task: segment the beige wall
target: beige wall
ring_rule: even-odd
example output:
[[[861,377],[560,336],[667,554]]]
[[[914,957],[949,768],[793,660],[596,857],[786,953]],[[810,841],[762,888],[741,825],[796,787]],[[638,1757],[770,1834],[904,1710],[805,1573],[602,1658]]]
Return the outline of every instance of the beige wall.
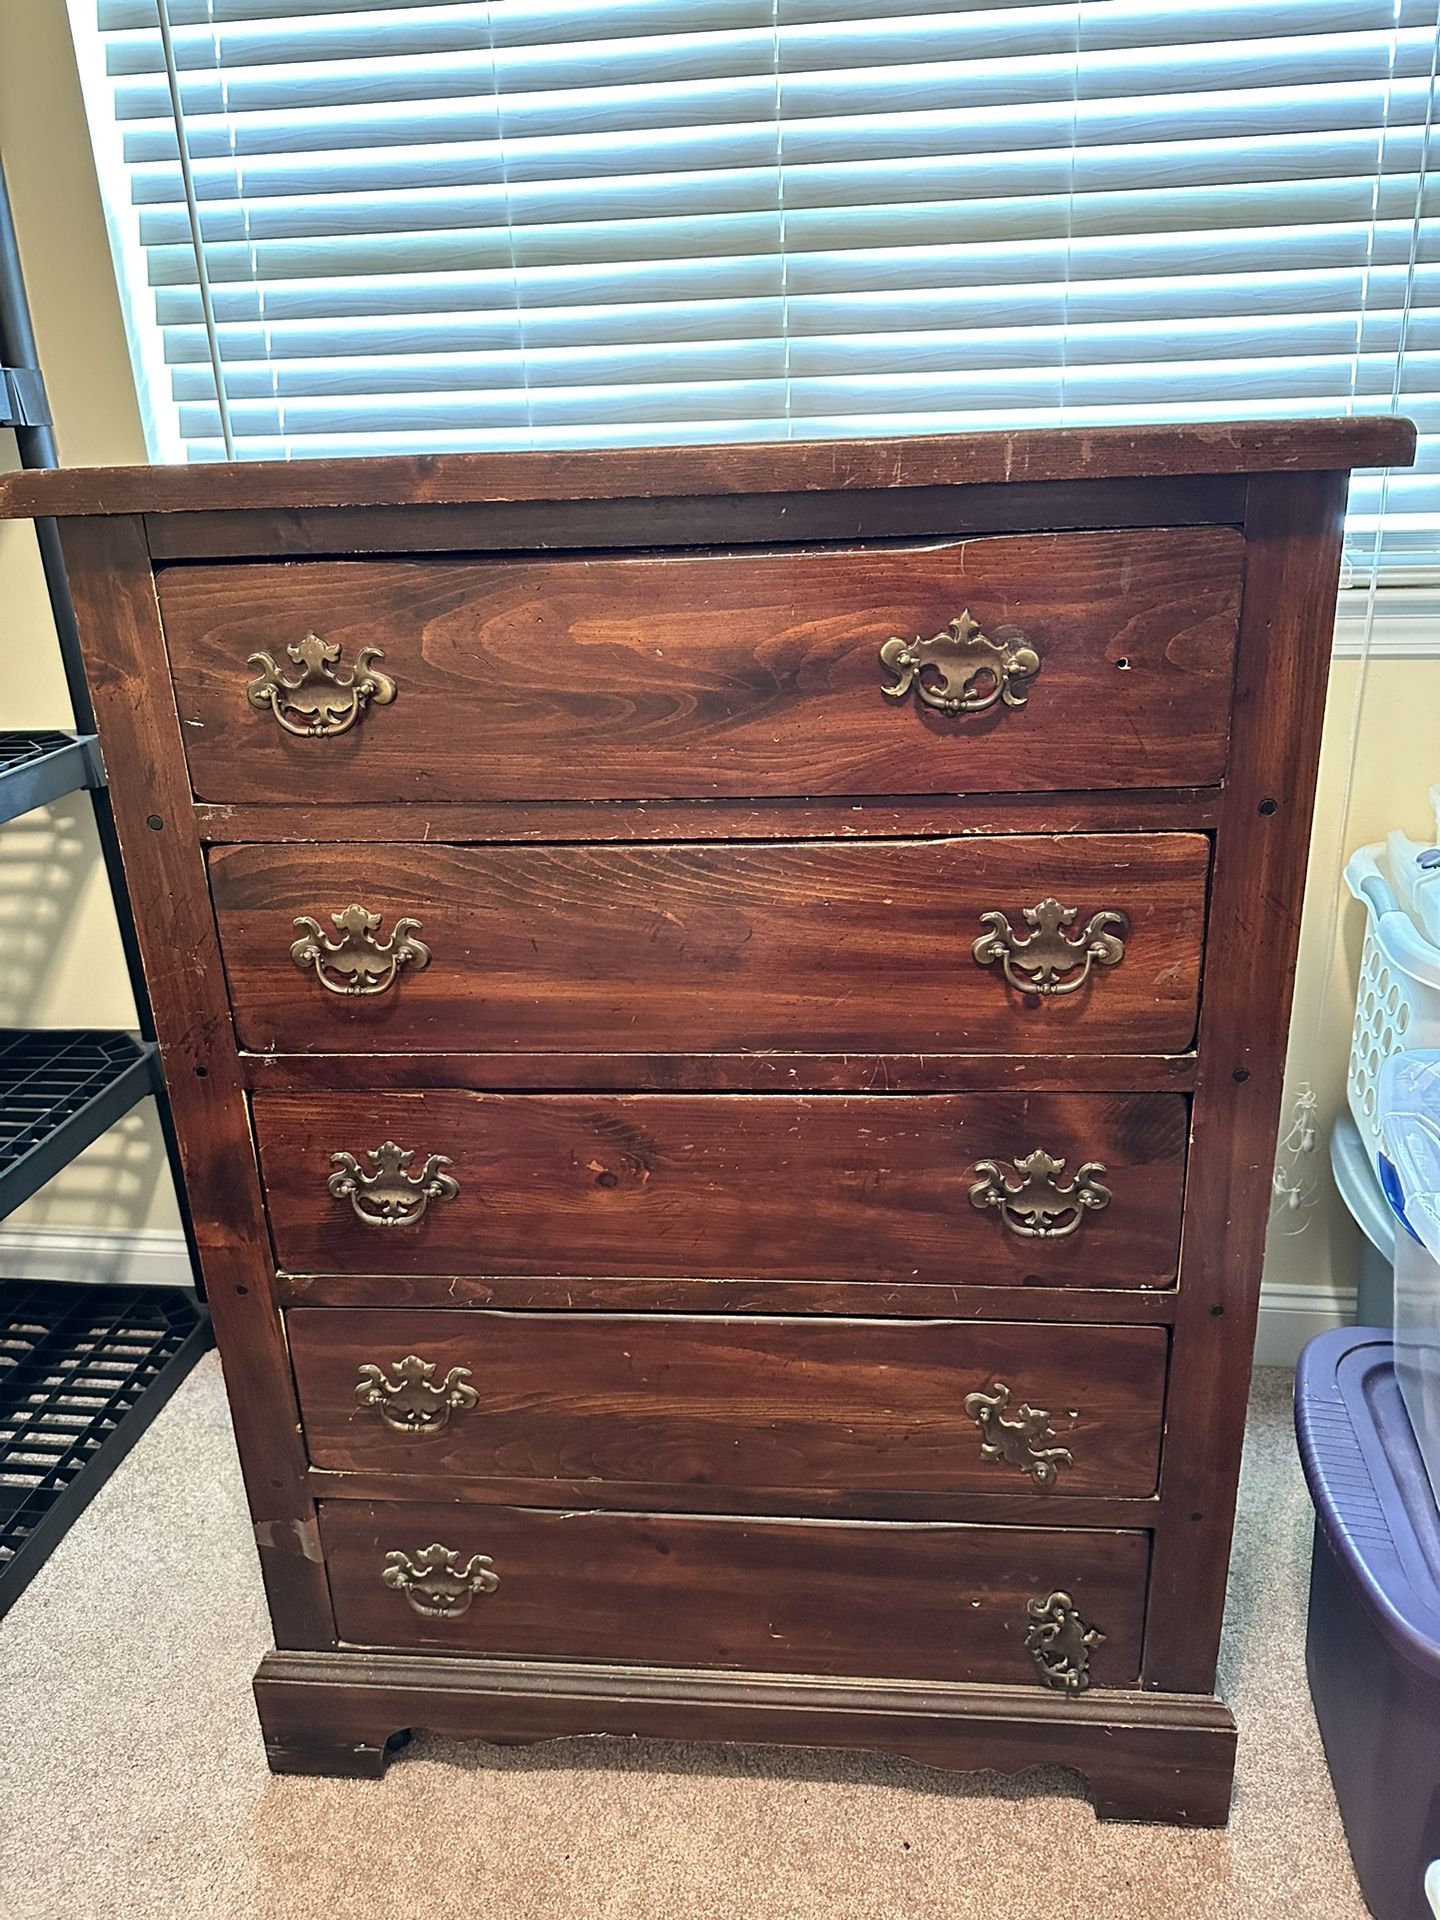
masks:
[[[144,440],[62,0],[0,0],[0,140],[62,459],[75,465],[145,460]],[[135,1015],[88,798],[76,796],[0,829],[0,1026],[132,1025]],[[13,1226],[176,1229],[179,1221],[152,1104],[148,1101],[9,1219]],[[0,633],[8,672],[0,678],[0,728],[65,727],[72,719],[32,530],[25,524],[0,523]],[[0,434],[5,459],[14,451],[10,436]]]
[[[1337,660],[1332,666],[1287,1069],[1287,1114],[1296,1088],[1308,1081],[1318,1097],[1320,1125],[1317,1149],[1302,1170],[1315,1202],[1295,1212],[1276,1207],[1267,1244],[1265,1278],[1269,1284],[1353,1287],[1362,1243],[1329,1177],[1327,1153],[1329,1122],[1345,1109],[1349,1040],[1366,913],[1341,885],[1335,906],[1340,871],[1349,852],[1402,827],[1413,839],[1431,841],[1436,831],[1426,791],[1440,776],[1440,638],[1436,635],[1436,658],[1371,658],[1364,666],[1363,693],[1359,660]]]
[[[1289,1284],[1350,1285],[1359,1242],[1329,1182],[1324,1129],[1343,1105],[1349,1027],[1363,915],[1345,895],[1331,940],[1333,892],[1344,853],[1397,825],[1428,839],[1427,784],[1440,778],[1434,719],[1440,712],[1440,660],[1376,659],[1369,664],[1347,825],[1344,815],[1359,664],[1339,661],[1333,673],[1290,1057],[1290,1086],[1309,1080],[1319,1095],[1322,1132],[1309,1164],[1317,1201],[1298,1215],[1278,1212],[1270,1236],[1266,1278]],[[0,0],[0,34],[8,54],[0,75],[0,131],[63,458],[79,465],[144,459],[144,445],[62,0]],[[133,1017],[103,871],[96,855],[85,801],[50,809],[0,832],[0,1023],[125,1023]],[[131,1119],[33,1201],[22,1216],[47,1223],[106,1228],[173,1225],[173,1199],[149,1109]],[[64,688],[29,528],[0,524],[0,615],[11,672],[0,682],[0,726],[57,725],[67,721]]]

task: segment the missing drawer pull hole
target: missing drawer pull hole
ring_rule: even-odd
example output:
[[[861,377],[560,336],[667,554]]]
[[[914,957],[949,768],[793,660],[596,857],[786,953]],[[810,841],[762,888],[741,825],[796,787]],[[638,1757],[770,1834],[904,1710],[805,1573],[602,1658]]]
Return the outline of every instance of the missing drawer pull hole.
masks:
[[[1216,1318],[1223,1317],[1225,1310],[1223,1305],[1215,1304],[1210,1310],[1211,1316]]]
[[[196,1065],[193,1070],[195,1077],[202,1079],[208,1077],[208,1067],[201,1065]]]
[[[1259,803],[1258,811],[1260,815],[1268,817],[1274,815],[1278,809],[1278,802],[1272,798],[1266,798]]]
[[[239,1296],[247,1296],[249,1292],[248,1286],[243,1285],[237,1285],[234,1292]]]
[[[1116,669],[1120,671],[1126,671],[1130,670],[1131,662],[1127,656],[1120,656],[1115,662]]]
[[[1242,1068],[1236,1068],[1232,1074],[1232,1078],[1236,1084],[1244,1084],[1250,1077],[1249,1070]]]

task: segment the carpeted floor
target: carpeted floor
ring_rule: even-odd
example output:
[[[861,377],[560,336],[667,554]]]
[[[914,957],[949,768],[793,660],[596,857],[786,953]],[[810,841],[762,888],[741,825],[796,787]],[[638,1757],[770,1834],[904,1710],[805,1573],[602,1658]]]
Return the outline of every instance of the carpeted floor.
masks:
[[[465,1920],[1109,1920],[1343,1920],[1363,1916],[1312,1718],[1302,1669],[1309,1512],[1289,1430],[1288,1374],[1257,1374],[1222,1683],[1241,1720],[1239,1783],[1228,1833],[1097,1824],[1070,1775],[947,1776],[886,1759],[589,1741],[510,1751],[419,1740],[378,1784],[271,1778],[264,1767],[248,1686],[267,1634],[216,1358],[207,1358],[0,1626],[0,1715],[13,1732],[0,1758],[0,1914],[7,1920]]]

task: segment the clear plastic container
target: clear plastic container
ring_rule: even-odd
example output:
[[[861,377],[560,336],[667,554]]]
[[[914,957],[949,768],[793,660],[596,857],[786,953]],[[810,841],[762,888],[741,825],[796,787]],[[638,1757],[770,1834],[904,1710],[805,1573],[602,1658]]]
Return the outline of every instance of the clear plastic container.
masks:
[[[1440,1050],[1399,1053],[1384,1063],[1379,1075],[1379,1114],[1384,1145],[1379,1164],[1381,1184],[1395,1217],[1395,1363],[1397,1379],[1436,1498],[1440,1503]]]

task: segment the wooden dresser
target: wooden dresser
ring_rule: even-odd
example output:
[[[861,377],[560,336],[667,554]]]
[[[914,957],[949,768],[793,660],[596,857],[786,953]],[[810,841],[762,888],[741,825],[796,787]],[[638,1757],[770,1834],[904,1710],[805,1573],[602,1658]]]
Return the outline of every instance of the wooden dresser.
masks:
[[[871,442],[18,475],[0,486],[0,513],[60,517],[276,1633],[255,1685],[274,1768],[375,1774],[410,1727],[512,1743],[586,1732],[885,1749],[950,1768],[1076,1767],[1104,1816],[1224,1821],[1236,1729],[1213,1691],[1348,469],[1409,460],[1406,422],[1356,420]]]

